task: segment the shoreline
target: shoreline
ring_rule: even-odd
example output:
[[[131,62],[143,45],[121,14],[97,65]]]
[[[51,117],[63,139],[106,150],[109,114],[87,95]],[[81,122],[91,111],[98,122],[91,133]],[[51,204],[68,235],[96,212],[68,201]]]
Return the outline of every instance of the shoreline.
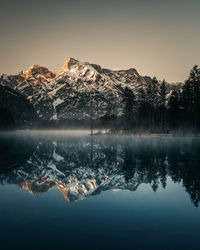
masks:
[[[38,134],[42,134],[47,135],[49,134],[53,136],[56,135],[66,135],[79,136],[83,135],[90,136],[117,136],[121,137],[126,136],[136,137],[143,138],[141,137],[148,138],[154,138],[158,137],[162,138],[183,137],[194,137],[199,138],[200,136],[200,132],[199,134],[187,133],[127,133],[123,132],[115,133],[109,132],[106,130],[101,131],[93,129],[93,134],[91,134],[91,130],[87,129],[18,129],[16,130],[2,130],[0,131],[0,135],[13,134],[22,134],[22,133],[30,135]]]

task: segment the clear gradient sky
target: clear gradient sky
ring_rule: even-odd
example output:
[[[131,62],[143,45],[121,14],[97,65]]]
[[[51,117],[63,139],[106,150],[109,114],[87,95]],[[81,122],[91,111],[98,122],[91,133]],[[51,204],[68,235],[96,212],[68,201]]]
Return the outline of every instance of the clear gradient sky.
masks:
[[[164,78],[170,82],[183,81],[187,78],[190,68],[195,64],[200,64],[200,0],[88,0],[0,0],[0,73],[17,73],[21,70],[25,70],[33,64],[39,64],[55,71],[59,69],[68,57],[73,57],[80,60],[99,64],[104,67],[114,69],[126,69],[132,67],[136,68],[140,74],[153,76],[155,75],[160,79]]]

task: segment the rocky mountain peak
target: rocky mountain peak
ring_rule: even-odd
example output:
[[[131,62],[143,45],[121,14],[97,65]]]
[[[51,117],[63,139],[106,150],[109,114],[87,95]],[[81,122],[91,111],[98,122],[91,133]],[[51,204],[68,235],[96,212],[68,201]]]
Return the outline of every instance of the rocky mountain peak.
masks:
[[[139,75],[139,74],[135,68],[131,68],[127,70],[128,73],[137,75],[138,77]]]
[[[69,75],[75,78],[81,78],[86,81],[90,80],[95,81],[97,76],[102,72],[101,66],[96,64],[91,64],[87,62],[83,62],[70,57],[70,58],[66,60],[66,61],[60,70],[57,75],[59,78],[66,75]]]
[[[63,66],[57,74],[51,72],[48,68],[37,65],[33,65],[26,71],[21,71],[19,75],[2,75],[0,78],[0,85],[7,86],[23,94],[34,106],[39,116],[43,119],[57,120],[62,119],[88,119],[88,114],[90,111],[90,104],[91,98],[89,94],[93,89],[96,94],[92,97],[95,108],[96,106],[97,108],[94,112],[94,117],[102,117],[107,111],[108,107],[112,107],[111,113],[121,115],[122,113],[122,94],[124,89],[128,86],[134,93],[137,99],[142,88],[145,92],[147,85],[151,80],[151,77],[147,76],[141,76],[134,67],[126,70],[115,70],[103,68],[100,65],[81,61],[80,61],[71,57],[66,60]]]
[[[79,61],[71,57],[67,59],[62,67],[59,72],[63,72],[70,71],[70,69],[71,69],[75,66],[77,66],[81,63]]]
[[[21,71],[19,74],[23,77],[27,79],[28,78],[41,78],[52,79],[57,75],[48,69],[48,68],[35,64],[33,65],[26,71]]]

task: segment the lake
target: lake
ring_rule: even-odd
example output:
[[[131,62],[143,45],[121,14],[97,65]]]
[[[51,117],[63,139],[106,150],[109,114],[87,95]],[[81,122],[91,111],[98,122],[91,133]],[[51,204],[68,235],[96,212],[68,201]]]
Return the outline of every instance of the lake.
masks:
[[[88,131],[18,131],[0,133],[0,240],[0,246],[1,250],[10,249],[137,249],[200,249],[199,237],[200,231],[200,137],[141,136],[123,135],[98,135],[90,136]]]

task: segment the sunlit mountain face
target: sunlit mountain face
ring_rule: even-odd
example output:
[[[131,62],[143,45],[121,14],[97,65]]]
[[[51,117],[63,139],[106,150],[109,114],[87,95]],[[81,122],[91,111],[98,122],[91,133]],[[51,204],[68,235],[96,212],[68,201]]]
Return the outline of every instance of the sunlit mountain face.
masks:
[[[58,72],[51,72],[48,68],[35,64],[25,71],[20,71],[19,74],[13,75],[8,75],[4,74],[0,76],[0,85],[8,87],[20,93],[26,97],[34,107],[38,115],[42,119],[52,120],[69,119],[87,119],[89,112],[90,114],[91,103],[92,101],[94,107],[93,116],[98,118],[106,114],[111,107],[113,114],[122,114],[122,108],[123,92],[126,87],[130,88],[134,93],[137,99],[141,92],[146,90],[148,84],[152,79],[151,77],[140,75],[134,67],[126,70],[112,70],[103,68],[99,65],[80,61],[70,57],[64,64]],[[177,84],[175,85],[167,83],[167,93],[169,94],[172,89],[181,87]]]
[[[127,136],[89,136],[85,135],[72,137],[71,135],[43,135],[27,134],[23,136],[21,134],[5,138],[5,133],[0,145],[2,153],[0,157],[1,167],[0,184],[17,184],[20,188],[28,190],[30,194],[35,195],[47,192],[53,188],[58,188],[68,202],[84,199],[92,195],[96,195],[108,190],[128,190],[134,192],[142,184],[147,184],[156,192],[159,186],[165,188],[169,179],[173,182],[178,183],[182,186],[189,195],[192,202],[197,207],[200,200],[200,138],[141,137]]]

